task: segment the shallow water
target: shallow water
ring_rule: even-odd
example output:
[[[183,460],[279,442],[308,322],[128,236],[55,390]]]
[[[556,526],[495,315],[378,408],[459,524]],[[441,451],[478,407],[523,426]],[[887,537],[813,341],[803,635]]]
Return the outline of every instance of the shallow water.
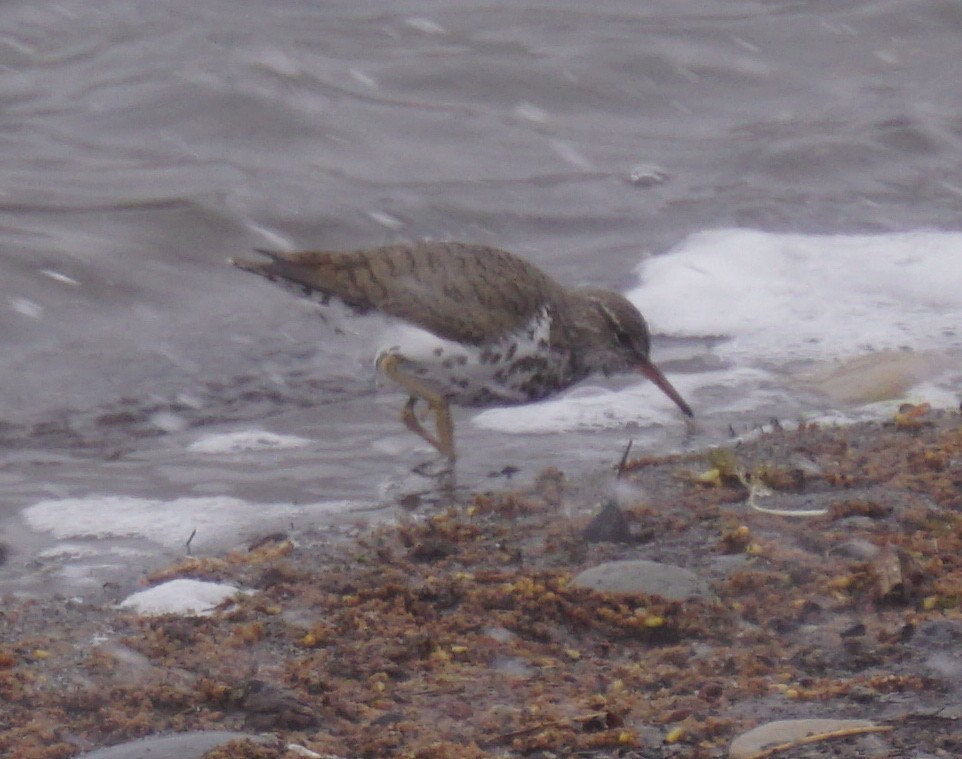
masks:
[[[373,335],[349,323],[336,335],[307,305],[227,266],[225,259],[258,245],[352,247],[423,238],[459,239],[501,246],[523,254],[563,280],[630,290],[656,331],[655,357],[699,412],[700,427],[691,433],[656,392],[625,379],[578,388],[559,405],[457,416],[463,458],[458,487],[488,487],[509,464],[528,478],[545,463],[585,470],[616,461],[629,436],[652,452],[705,443],[776,417],[855,411],[798,384],[799,373],[876,351],[915,347],[925,323],[925,349],[949,357],[948,367],[920,375],[913,397],[951,403],[958,373],[957,298],[931,295],[932,270],[953,282],[952,253],[962,246],[954,235],[906,243],[902,231],[957,231],[962,207],[962,114],[957,50],[962,11],[947,2],[673,2],[580,4],[361,3],[85,3],[73,2],[4,3],[0,15],[0,338],[4,370],[0,388],[0,512],[11,553],[2,575],[16,586],[27,574],[58,578],[63,567],[35,562],[51,537],[25,528],[19,510],[48,498],[131,495],[162,500],[233,493],[256,503],[349,501],[367,506],[428,489],[410,470],[430,456],[395,422],[400,396],[376,394],[370,364]],[[247,429],[302,435],[312,442],[302,449],[205,460],[188,446],[204,433]],[[810,341],[807,352],[772,351],[773,340],[806,320],[857,339]],[[884,267],[815,235],[862,234]],[[828,323],[817,319],[851,293],[854,306]],[[738,228],[795,234],[792,240],[741,233],[700,233]]]

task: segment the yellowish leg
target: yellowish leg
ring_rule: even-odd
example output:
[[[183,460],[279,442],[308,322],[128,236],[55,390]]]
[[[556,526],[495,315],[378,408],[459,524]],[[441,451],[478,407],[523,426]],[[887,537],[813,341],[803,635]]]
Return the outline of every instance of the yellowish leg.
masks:
[[[422,437],[450,460],[455,460],[453,445],[453,427],[450,412],[446,401],[442,408],[432,408],[429,404],[429,410],[434,410],[438,435],[433,435],[424,428],[415,410],[415,406],[419,398],[412,395],[402,410],[401,419],[407,428]]]
[[[455,460],[453,423],[448,401],[423,381],[409,374],[400,368],[400,356],[389,353],[380,357],[377,362],[377,368],[411,394],[401,413],[401,420],[407,428],[423,438],[451,461]],[[415,407],[418,399],[423,399],[435,416],[437,435],[433,435],[423,427],[415,412]]]

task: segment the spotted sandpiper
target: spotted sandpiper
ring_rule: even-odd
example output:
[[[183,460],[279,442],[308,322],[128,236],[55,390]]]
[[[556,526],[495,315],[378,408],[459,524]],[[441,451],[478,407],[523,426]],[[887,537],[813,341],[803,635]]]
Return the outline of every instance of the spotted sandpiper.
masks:
[[[689,406],[649,358],[649,333],[642,315],[626,298],[612,291],[593,288],[565,288],[532,264],[509,252],[485,246],[459,243],[424,242],[350,251],[275,252],[257,249],[267,260],[232,259],[233,265],[272,280],[298,294],[326,304],[333,297],[359,313],[375,311],[398,318],[412,327],[398,343],[381,347],[375,361],[376,369],[401,386],[410,395],[400,417],[407,428],[421,436],[451,461],[456,458],[450,404],[478,407],[517,404],[541,400],[599,371],[605,375],[636,370],[654,382],[688,417],[693,415]],[[424,428],[414,409],[421,399],[435,415],[436,435]]]

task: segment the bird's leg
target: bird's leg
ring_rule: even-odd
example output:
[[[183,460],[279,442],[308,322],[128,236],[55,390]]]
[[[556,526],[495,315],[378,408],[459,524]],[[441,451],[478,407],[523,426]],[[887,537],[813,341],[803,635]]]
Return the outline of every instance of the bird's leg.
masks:
[[[375,366],[388,377],[399,384],[410,393],[410,397],[402,410],[401,419],[405,426],[428,442],[451,461],[455,460],[453,424],[448,401],[427,384],[418,378],[412,376],[399,367],[401,358],[398,354],[388,353],[378,358]],[[434,412],[437,435],[433,435],[424,429],[415,412],[416,402],[421,399],[425,400],[430,410]]]
[[[416,396],[413,400],[409,400],[410,410],[406,409],[401,413],[404,414],[411,413],[416,415],[418,421],[423,422],[427,420],[431,412],[431,408],[428,404],[420,411],[415,410],[417,399]]]
[[[401,418],[406,427],[423,438],[451,461],[455,460],[453,437],[453,424],[448,403],[442,399],[443,406],[437,407],[429,402],[429,410],[434,410],[437,432],[437,436],[433,435],[423,427],[414,409],[419,397],[411,396],[402,410]]]
[[[415,408],[417,401],[419,400],[417,396],[411,395],[403,408],[401,414],[402,423],[411,431],[419,435],[437,449],[440,450],[440,444],[437,438],[427,431],[422,425]],[[422,414],[422,419],[426,417],[427,411]]]

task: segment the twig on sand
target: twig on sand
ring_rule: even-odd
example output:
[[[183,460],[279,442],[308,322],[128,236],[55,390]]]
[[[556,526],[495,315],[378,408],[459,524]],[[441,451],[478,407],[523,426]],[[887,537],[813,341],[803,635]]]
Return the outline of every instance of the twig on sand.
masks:
[[[823,741],[871,733],[890,732],[894,729],[890,726],[862,726],[810,735],[795,740],[769,747],[759,752],[742,757],[742,759],[765,759],[777,753],[801,746]]]
[[[495,745],[511,739],[532,733],[546,728],[568,726],[574,723],[584,723],[592,720],[603,719],[607,717],[607,711],[597,711],[573,717],[553,720],[548,720],[493,737],[479,743],[482,748]]]
[[[623,476],[627,462],[633,443],[633,439],[629,439],[628,443],[622,456],[616,468],[616,476],[618,480]]]

